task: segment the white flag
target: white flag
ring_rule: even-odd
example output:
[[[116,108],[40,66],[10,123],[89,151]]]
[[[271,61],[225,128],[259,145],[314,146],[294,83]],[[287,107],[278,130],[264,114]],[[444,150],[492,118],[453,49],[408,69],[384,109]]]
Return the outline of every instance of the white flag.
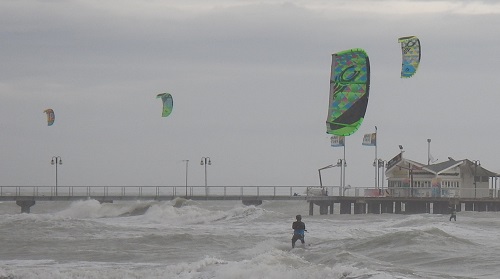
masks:
[[[364,135],[362,145],[371,146],[376,146],[376,133],[369,133],[371,134],[366,134]]]
[[[331,138],[331,145],[332,147],[336,147],[345,146],[345,138],[346,137],[342,136],[333,135]]]

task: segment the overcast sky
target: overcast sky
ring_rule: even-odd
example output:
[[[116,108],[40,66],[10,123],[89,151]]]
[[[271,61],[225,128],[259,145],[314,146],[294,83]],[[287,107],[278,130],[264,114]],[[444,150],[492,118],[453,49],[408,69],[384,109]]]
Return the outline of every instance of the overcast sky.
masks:
[[[500,172],[499,142],[500,66],[500,4],[495,1],[355,1],[351,0],[263,1],[190,0],[178,1],[17,0],[0,2],[0,185],[54,185],[54,167],[50,163],[52,156],[61,156],[64,164],[59,167],[59,185],[185,185],[185,160],[189,160],[189,185],[204,185],[204,167],[200,165],[201,156],[209,156],[213,164],[208,167],[208,185],[319,185],[318,168],[334,163],[343,156],[343,149],[330,147],[330,136],[326,134],[331,54],[351,48],[365,48],[371,63],[371,88],[365,120],[357,132],[346,138],[346,183],[356,187],[373,187],[375,147],[361,146],[363,134],[378,131],[378,156],[386,161],[399,153],[398,144],[404,147],[406,159],[427,163],[427,138],[431,139],[431,153],[440,163],[448,158],[479,160],[485,169]],[[401,51],[398,37],[417,35],[422,43],[422,60],[416,76],[401,80]],[[161,102],[155,95],[164,92],[172,93],[175,108],[169,117],[161,118]],[[322,171],[324,185],[339,185],[339,168]],[[48,128],[44,111],[51,107],[57,116],[54,125]]]

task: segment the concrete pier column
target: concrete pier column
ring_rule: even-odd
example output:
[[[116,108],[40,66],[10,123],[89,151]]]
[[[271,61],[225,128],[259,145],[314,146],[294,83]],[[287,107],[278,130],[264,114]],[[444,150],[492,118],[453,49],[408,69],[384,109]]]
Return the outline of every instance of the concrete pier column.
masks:
[[[394,213],[399,214],[402,212],[402,203],[400,202],[395,202],[394,205],[395,209],[394,207]]]
[[[312,202],[313,201],[309,202],[309,215],[312,216],[313,216],[314,203]]]
[[[365,214],[366,212],[366,203],[355,203],[354,206],[354,214]]]
[[[465,211],[473,211],[474,207],[474,203],[472,202],[465,202]]]
[[[340,214],[351,214],[351,202],[348,202],[344,201],[340,203]]]
[[[36,204],[34,200],[18,200],[17,199],[16,204],[21,207],[21,213],[30,213],[30,207]]]
[[[434,202],[433,205],[433,214],[448,214],[450,213],[449,204],[448,202],[438,201],[440,202]]]
[[[98,200],[100,204],[107,203],[113,203],[113,200],[107,199],[100,199]]]
[[[380,207],[380,202],[369,202],[368,205],[368,213],[379,214],[381,213]]]
[[[426,213],[426,204],[425,202],[413,201],[411,202],[406,202],[405,207],[405,213],[410,214],[422,213]]]
[[[319,204],[320,208],[320,215],[327,215],[328,213],[328,204],[324,202],[323,202]]]
[[[487,205],[487,211],[490,212],[494,212],[498,211],[498,203],[494,202],[488,202]]]
[[[394,212],[393,207],[394,209],[393,204],[393,202],[389,201],[385,201],[381,203],[381,212],[384,213],[392,213]]]
[[[406,214],[411,213],[417,213],[415,212],[414,203],[410,202],[406,202],[405,205],[405,212]]]
[[[419,202],[419,213],[429,213],[430,209],[430,205],[426,202]]]
[[[481,212],[487,211],[486,210],[486,203],[482,202],[475,202],[474,205],[474,211]]]
[[[491,205],[492,209],[491,207],[491,211],[495,211],[495,212],[499,211],[499,203],[497,202],[492,202]]]
[[[330,208],[329,213],[332,214],[334,213],[334,203],[333,200],[330,204]]]
[[[462,204],[459,202],[458,201],[455,205],[455,209],[457,212],[461,212],[462,210]]]
[[[432,205],[432,213],[435,214],[441,214],[441,212],[440,203],[438,202],[433,202]]]
[[[488,202],[487,204],[486,202],[486,211],[490,212],[495,211],[495,206],[492,202]]]

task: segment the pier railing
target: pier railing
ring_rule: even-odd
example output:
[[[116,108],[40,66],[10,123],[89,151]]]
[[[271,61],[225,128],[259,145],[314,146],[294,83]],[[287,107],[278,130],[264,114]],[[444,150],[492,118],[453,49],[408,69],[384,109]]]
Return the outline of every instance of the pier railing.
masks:
[[[378,197],[401,197],[424,198],[429,197],[452,198],[495,198],[499,197],[497,189],[473,188],[394,188],[376,189],[372,187],[362,187],[344,189],[343,194],[340,186],[326,186],[322,188],[314,186],[191,186],[76,186],[24,186],[0,186],[0,200],[15,200],[20,197],[39,199],[50,199],[56,197],[78,198],[89,197],[148,198],[163,197],[163,198],[186,197],[208,198],[213,197],[258,197],[300,199],[300,197],[317,196]]]
[[[259,197],[263,196],[270,197],[303,197],[311,194],[309,190],[318,186],[211,186],[207,187],[203,186],[107,186],[58,186],[57,188],[54,186],[0,186],[0,200],[14,200],[18,197],[32,197],[38,199],[48,199],[54,197],[75,197],[96,197],[149,198],[162,197],[166,198],[181,197]]]

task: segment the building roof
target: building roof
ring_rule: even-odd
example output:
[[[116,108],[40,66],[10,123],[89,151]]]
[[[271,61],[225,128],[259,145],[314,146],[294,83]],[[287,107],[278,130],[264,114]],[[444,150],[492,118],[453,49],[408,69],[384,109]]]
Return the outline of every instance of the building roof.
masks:
[[[420,169],[427,171],[434,174],[438,175],[452,168],[463,165],[473,174],[476,176],[500,177],[500,174],[490,171],[482,167],[480,164],[476,165],[473,161],[466,159],[458,160],[448,157],[449,161],[442,162],[435,164],[431,164],[427,165],[414,161],[404,158],[399,154],[392,159],[393,163],[388,165],[387,171],[393,167],[397,166],[401,167],[396,163],[403,161],[415,166]]]
[[[451,158],[448,159],[450,160],[443,162],[424,166],[423,169],[427,170],[432,173],[437,174],[439,174],[464,163],[464,160],[461,160],[457,161]]]
[[[476,176],[481,176],[496,177],[500,177],[500,174],[493,172],[490,171],[482,167],[480,164],[476,165],[475,162],[474,162],[467,159],[464,160],[466,165],[469,169],[471,173],[472,173]]]

